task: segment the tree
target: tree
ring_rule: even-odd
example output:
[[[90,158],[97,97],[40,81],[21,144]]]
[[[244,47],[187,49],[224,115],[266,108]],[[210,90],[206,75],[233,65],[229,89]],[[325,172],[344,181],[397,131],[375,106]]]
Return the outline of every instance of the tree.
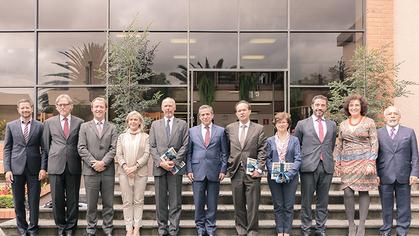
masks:
[[[111,102],[111,107],[115,113],[114,121],[121,132],[125,126],[125,118],[128,113],[134,110],[141,112],[154,105],[158,102],[162,95],[160,92],[155,92],[150,99],[146,99],[149,88],[144,87],[141,83],[142,81],[152,79],[155,75],[151,68],[152,67],[156,49],[158,44],[152,45],[149,40],[147,31],[140,32],[135,29],[139,28],[133,21],[123,33],[123,38],[109,39],[109,57],[108,80],[109,85],[106,90]]]
[[[386,56],[386,47],[368,50],[364,47],[358,47],[355,52],[348,70],[345,68],[345,76],[348,76],[343,80],[340,79],[329,83],[331,96],[329,100],[329,109],[332,119],[339,123],[346,118],[342,110],[344,99],[351,94],[359,94],[365,97],[368,103],[368,116],[376,121],[378,126],[383,125],[383,118],[382,113],[385,108],[393,103],[394,97],[406,96],[412,93],[408,89],[408,85],[415,85],[415,83],[410,81],[397,79],[399,68],[399,64],[393,64]],[[342,70],[342,64],[339,64],[340,70]]]

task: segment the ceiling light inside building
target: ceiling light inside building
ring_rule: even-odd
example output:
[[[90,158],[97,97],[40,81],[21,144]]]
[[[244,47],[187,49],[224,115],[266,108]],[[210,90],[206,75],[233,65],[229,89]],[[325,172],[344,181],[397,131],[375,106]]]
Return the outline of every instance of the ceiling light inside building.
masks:
[[[244,60],[261,60],[265,59],[265,55],[243,55],[242,58]]]
[[[249,43],[254,44],[272,44],[276,42],[276,39],[272,38],[253,38],[255,39],[251,39],[249,42]]]
[[[170,42],[173,44],[185,44],[187,43],[187,39],[185,38],[174,38],[170,39]],[[191,43],[196,43],[196,39],[190,38],[189,41]]]
[[[187,59],[187,55],[176,55],[172,57],[175,59]],[[190,59],[195,59],[195,56],[194,55],[190,55],[189,58]]]

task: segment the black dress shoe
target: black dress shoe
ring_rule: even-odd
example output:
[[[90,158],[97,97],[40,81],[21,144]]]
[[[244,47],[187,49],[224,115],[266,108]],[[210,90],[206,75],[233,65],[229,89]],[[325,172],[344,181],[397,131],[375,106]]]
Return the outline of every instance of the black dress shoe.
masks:
[[[324,232],[316,232],[315,235],[318,236],[326,236],[328,235]]]
[[[65,236],[72,236],[73,235],[73,231],[71,230],[66,230],[64,233]]]
[[[112,233],[105,233],[105,236],[113,236]]]
[[[30,236],[38,236],[38,232],[27,232],[27,235]]]
[[[302,236],[310,236],[311,235],[310,232],[302,232]]]

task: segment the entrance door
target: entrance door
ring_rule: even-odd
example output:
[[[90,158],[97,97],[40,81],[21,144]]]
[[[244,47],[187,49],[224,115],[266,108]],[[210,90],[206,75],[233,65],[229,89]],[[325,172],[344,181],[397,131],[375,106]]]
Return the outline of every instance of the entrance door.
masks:
[[[250,102],[252,111],[251,118],[253,122],[261,124],[265,126],[265,134],[269,136],[273,135],[272,117],[275,112],[284,111],[286,106],[285,93],[285,85],[286,71],[228,71],[200,70],[198,71],[191,71],[190,91],[191,117],[192,119],[191,124],[196,126],[199,122],[197,115],[199,106],[206,104],[211,105],[214,109],[214,123],[223,127],[238,120],[235,114],[235,104],[242,99]]]

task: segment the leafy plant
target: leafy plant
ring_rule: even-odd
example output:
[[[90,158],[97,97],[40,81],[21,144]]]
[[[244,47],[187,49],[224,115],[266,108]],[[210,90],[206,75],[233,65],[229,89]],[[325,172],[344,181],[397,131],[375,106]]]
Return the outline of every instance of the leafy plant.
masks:
[[[367,114],[370,118],[374,119],[378,126],[383,125],[383,118],[382,113],[385,108],[393,103],[394,97],[407,96],[412,93],[408,90],[408,86],[417,84],[411,81],[401,80],[397,79],[399,68],[399,64],[394,65],[386,56],[386,47],[368,50],[364,47],[358,47],[355,51],[354,55],[350,62],[351,65],[346,70],[346,65],[339,64],[340,71],[347,77],[343,80],[341,79],[329,83],[331,96],[329,100],[329,108],[332,119],[339,123],[347,118],[342,111],[343,104],[346,97],[352,94],[359,94],[365,97],[369,105]]]
[[[156,75],[152,70],[153,61],[158,44],[151,45],[147,31],[142,32],[136,31],[137,27],[134,20],[123,33],[123,37],[115,39],[109,39],[109,55],[108,82],[107,93],[111,101],[111,107],[115,113],[115,117],[113,120],[121,132],[125,127],[125,118],[128,113],[134,110],[141,112],[157,103],[162,96],[162,92],[155,92],[151,99],[146,99],[147,92],[150,89],[145,87],[140,82],[151,79]],[[107,73],[102,71],[103,74]]]
[[[7,124],[6,120],[0,120],[0,140],[4,140],[6,125]]]
[[[14,208],[13,196],[11,195],[0,195],[0,208]]]
[[[239,94],[240,100],[252,101],[252,97],[250,96],[250,92],[253,91],[255,91],[257,87],[258,77],[255,75],[251,73],[241,73],[239,79]]]

